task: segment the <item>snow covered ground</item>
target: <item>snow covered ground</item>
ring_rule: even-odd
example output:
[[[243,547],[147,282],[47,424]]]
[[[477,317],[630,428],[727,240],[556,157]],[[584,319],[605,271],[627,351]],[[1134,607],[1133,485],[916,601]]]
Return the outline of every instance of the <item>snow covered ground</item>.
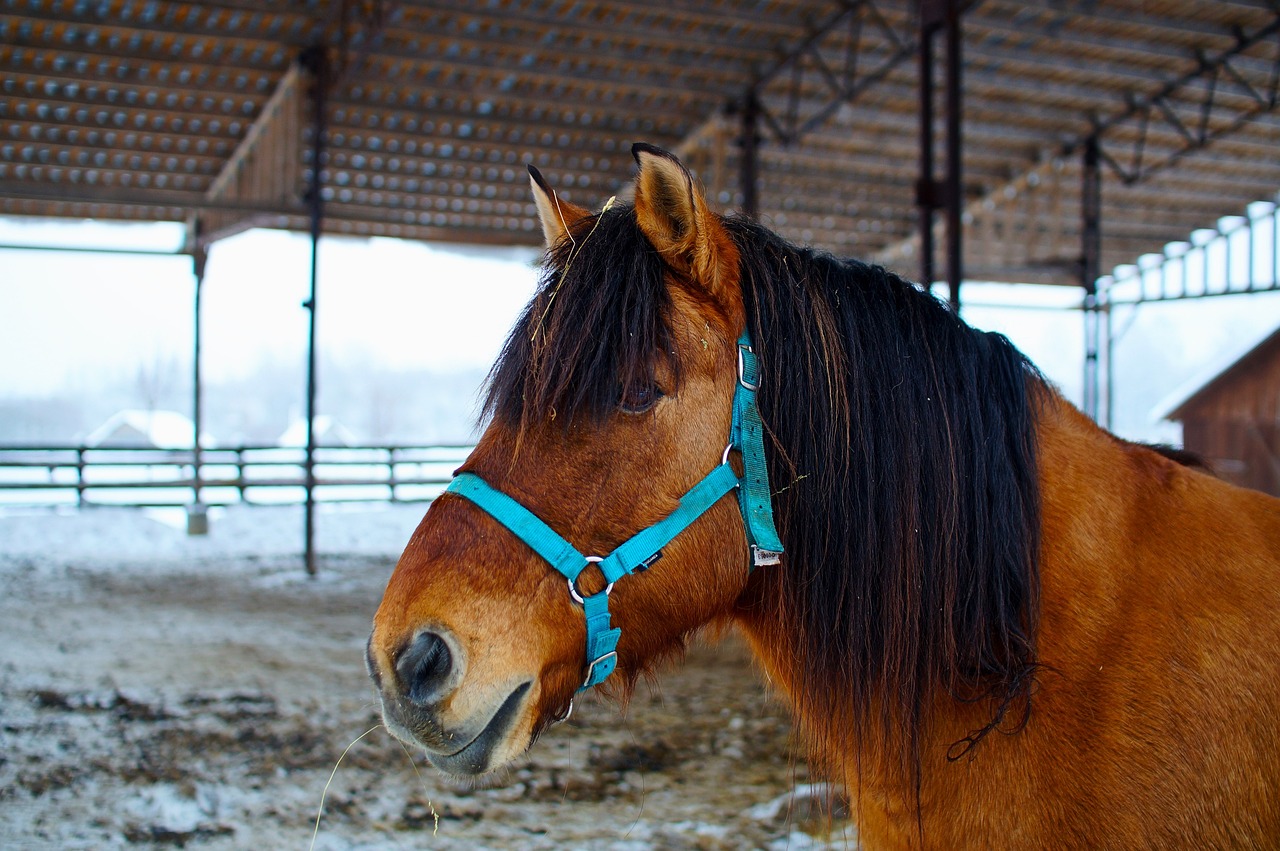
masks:
[[[298,506],[234,507],[213,512],[209,536],[187,537],[182,511],[103,508],[81,511],[0,509],[0,791],[0,848],[105,849],[137,845],[210,849],[309,848],[325,782],[345,747],[369,730],[344,758],[330,787],[315,849],[543,849],[821,848],[856,846],[851,827],[825,806],[830,790],[811,783],[793,748],[786,712],[765,696],[740,642],[698,647],[655,688],[641,688],[624,716],[616,706],[592,696],[513,767],[477,784],[448,782],[380,731],[361,657],[369,623],[395,559],[423,512],[422,506],[325,506],[317,518],[320,577],[309,581],[301,567],[302,514]]]

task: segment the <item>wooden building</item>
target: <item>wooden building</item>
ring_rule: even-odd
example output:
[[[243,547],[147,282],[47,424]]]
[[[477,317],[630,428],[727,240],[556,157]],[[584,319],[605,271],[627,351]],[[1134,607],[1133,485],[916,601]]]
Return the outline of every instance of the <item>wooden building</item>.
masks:
[[[1242,357],[1185,398],[1165,418],[1182,423],[1184,447],[1206,458],[1221,476],[1237,484],[1280,496],[1280,328]]]

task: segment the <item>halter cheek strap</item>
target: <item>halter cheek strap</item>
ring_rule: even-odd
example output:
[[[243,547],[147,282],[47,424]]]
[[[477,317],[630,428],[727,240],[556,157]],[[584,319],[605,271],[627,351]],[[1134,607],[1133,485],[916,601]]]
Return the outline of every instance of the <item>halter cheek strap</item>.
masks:
[[[778,564],[783,550],[774,525],[767,472],[763,454],[763,429],[755,396],[759,383],[757,362],[746,332],[738,341],[738,383],[735,389],[730,442],[721,463],[683,495],[676,509],[660,521],[637,533],[604,557],[584,555],[557,532],[513,498],[496,489],[473,473],[460,473],[446,490],[469,500],[496,519],[567,579],[571,596],[583,606],[587,633],[586,645],[587,673],[579,692],[600,683],[617,667],[616,649],[621,630],[611,627],[608,599],[615,583],[625,576],[648,569],[665,546],[730,491],[739,489],[739,503],[752,553],[752,566]],[[576,586],[579,575],[591,563],[596,563],[607,583],[605,590],[584,597]],[[740,480],[727,461],[732,448],[742,453],[744,475]]]
[[[738,381],[735,391],[730,441],[730,447],[740,449],[744,470],[739,489],[739,501],[749,544],[752,550],[752,567],[778,564],[784,549],[779,539],[774,523],[769,482],[764,453],[763,426],[756,398],[760,383],[758,360],[751,346],[748,334],[745,330],[737,342],[738,360]]]

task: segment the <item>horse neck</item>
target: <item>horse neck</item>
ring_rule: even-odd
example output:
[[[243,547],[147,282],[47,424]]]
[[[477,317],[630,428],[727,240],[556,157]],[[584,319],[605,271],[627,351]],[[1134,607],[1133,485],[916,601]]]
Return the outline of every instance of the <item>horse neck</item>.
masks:
[[[821,717],[805,717],[785,611],[775,601],[781,574],[758,571],[736,614],[765,672],[795,706],[804,737],[819,761],[854,797],[860,835],[869,847],[917,847],[922,834],[928,847],[998,846],[1020,832],[1025,848],[1061,843],[1062,806],[1073,806],[1080,847],[1138,847],[1152,838],[1139,831],[1123,835],[1105,818],[1089,824],[1095,799],[1067,791],[1103,768],[1114,771],[1116,800],[1168,804],[1171,813],[1183,813],[1187,803],[1145,792],[1168,780],[1158,732],[1152,740],[1128,732],[1164,722],[1165,751],[1176,742],[1177,758],[1219,765],[1213,776],[1229,776],[1252,754],[1251,770],[1267,788],[1275,787],[1274,737],[1249,750],[1248,735],[1215,740],[1210,733],[1275,705],[1280,689],[1266,667],[1280,638],[1273,615],[1280,606],[1280,500],[1227,484],[1101,429],[1055,392],[1045,387],[1036,407],[1041,529],[1037,655],[1041,668],[1027,726],[1013,735],[990,735],[979,743],[971,761],[947,762],[950,746],[990,719],[990,705],[966,704],[938,693],[927,707],[918,774],[893,770],[896,755],[882,751],[875,719],[854,719],[849,705]],[[1203,676],[1170,678],[1171,659],[1183,652],[1214,671]],[[1187,612],[1207,613],[1211,627],[1203,632],[1188,630]],[[1017,806],[1006,806],[1012,790],[1026,792]],[[1178,711],[1157,718],[1148,710],[1165,706]],[[1219,844],[1241,846],[1238,836]],[[862,730],[861,745],[849,731]]]
[[[849,784],[874,792],[878,800],[893,802],[914,822],[910,773],[902,770],[901,752],[893,749],[896,740],[892,711],[873,709],[870,718],[857,718],[852,703],[834,706],[834,711],[806,717],[788,616],[781,603],[780,574],[764,571],[755,577],[735,616],[770,681],[787,697],[814,755],[834,756],[841,765],[832,770]],[[1095,510],[1107,513],[1118,506],[1112,488],[1097,486],[1100,481],[1115,477],[1129,446],[1098,427],[1051,388],[1036,383],[1031,391],[1040,395],[1035,406],[1042,507],[1042,566],[1062,552],[1096,552],[1092,570],[1101,568],[1109,543],[1080,518]],[[926,774],[933,759],[945,755],[951,745],[991,721],[992,704],[960,702],[939,689],[925,710],[924,724],[925,740],[921,741],[922,769]],[[861,730],[861,745],[851,740],[850,730]],[[805,571],[804,565],[788,564],[787,570]],[[1092,498],[1098,507],[1080,510]]]

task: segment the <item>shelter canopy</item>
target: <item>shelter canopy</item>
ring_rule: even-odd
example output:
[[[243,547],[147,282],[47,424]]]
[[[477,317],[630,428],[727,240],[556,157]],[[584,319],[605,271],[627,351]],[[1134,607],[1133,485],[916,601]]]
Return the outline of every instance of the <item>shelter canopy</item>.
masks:
[[[752,97],[758,104],[760,217],[789,238],[916,271],[918,4],[909,0],[698,0],[677,4],[548,0],[324,0],[168,2],[149,0],[0,0],[0,214],[200,222],[204,241],[254,225],[306,229],[313,76],[297,60],[318,44],[327,58],[327,153],[322,173],[326,232],[470,243],[535,244],[540,238],[523,165],[533,163],[571,201],[593,206],[626,189],[633,141],[648,141],[678,151],[724,210],[740,207],[741,115]],[[981,0],[962,4],[965,266],[969,279],[1079,283],[1081,147],[1092,134],[1102,143],[1103,271],[1161,247],[1280,189],[1280,123],[1275,112],[1280,61],[1280,10],[1272,0]]]

